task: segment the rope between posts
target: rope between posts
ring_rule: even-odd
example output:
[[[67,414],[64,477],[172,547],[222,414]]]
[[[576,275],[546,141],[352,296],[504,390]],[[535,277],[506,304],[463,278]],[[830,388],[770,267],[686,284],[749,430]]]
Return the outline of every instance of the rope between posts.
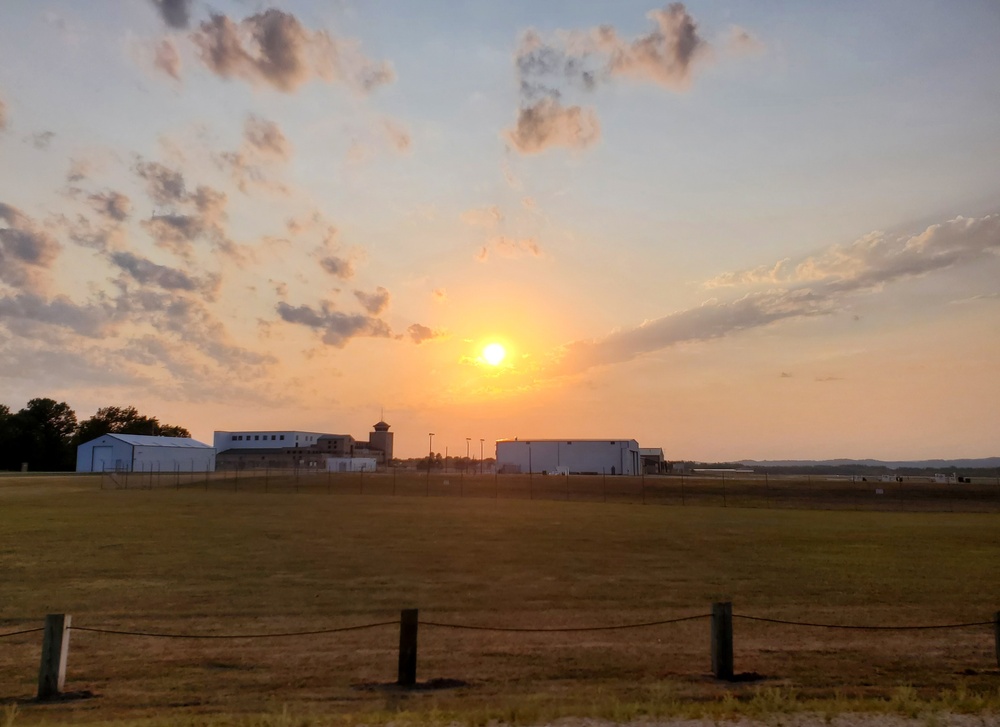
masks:
[[[384,626],[397,625],[399,621],[388,621],[376,623],[329,629],[263,634],[185,634],[163,633],[132,631],[71,626],[71,630],[81,631],[105,634],[162,638],[189,639],[243,639],[274,638],[329,634],[370,629]]]
[[[530,628],[506,627],[493,627],[444,623],[429,621],[420,621],[418,625],[452,629],[501,632],[541,633],[605,631],[631,629],[671,624],[701,619],[710,618],[710,614],[705,614],[651,622],[606,626],[582,627]]]
[[[990,625],[994,625],[994,621],[971,622],[967,623],[936,625],[886,626],[823,624],[819,623],[790,621],[770,618],[734,614],[732,618],[785,625],[833,629],[856,630],[902,631],[913,630],[939,630],[964,628]]]
[[[44,630],[44,627],[37,627],[35,628],[27,629],[8,633],[0,634],[0,638],[10,637],[25,634],[39,632]]]

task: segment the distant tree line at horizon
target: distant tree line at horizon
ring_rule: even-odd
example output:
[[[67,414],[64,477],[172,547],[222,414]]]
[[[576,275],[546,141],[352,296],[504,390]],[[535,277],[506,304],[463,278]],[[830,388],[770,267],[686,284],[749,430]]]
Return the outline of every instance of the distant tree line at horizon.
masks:
[[[5,404],[0,404],[0,470],[20,470],[26,462],[30,471],[74,471],[76,467],[76,449],[81,444],[110,433],[179,437],[190,437],[190,432],[184,427],[162,423],[155,417],[140,414],[134,406],[123,407],[111,406],[99,408],[92,417],[78,422],[76,414],[67,403],[48,398],[36,398],[29,401],[25,407],[14,413]]]

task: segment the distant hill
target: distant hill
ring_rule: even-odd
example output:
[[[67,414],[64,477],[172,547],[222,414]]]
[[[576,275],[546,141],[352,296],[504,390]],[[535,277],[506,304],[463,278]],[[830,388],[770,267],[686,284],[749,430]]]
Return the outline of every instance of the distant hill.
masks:
[[[911,461],[885,461],[870,459],[792,460],[743,460],[738,463],[750,467],[784,467],[793,468],[856,467],[896,469],[940,469],[945,470],[958,468],[965,469],[1000,469],[1000,456],[974,459],[956,459],[952,460],[938,459]]]

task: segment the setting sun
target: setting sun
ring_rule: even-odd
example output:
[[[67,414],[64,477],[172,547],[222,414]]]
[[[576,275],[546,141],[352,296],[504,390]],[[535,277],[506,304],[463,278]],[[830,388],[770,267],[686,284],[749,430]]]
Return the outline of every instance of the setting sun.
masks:
[[[497,366],[502,362],[506,354],[504,347],[498,343],[491,343],[484,348],[482,355],[484,360],[492,366]]]

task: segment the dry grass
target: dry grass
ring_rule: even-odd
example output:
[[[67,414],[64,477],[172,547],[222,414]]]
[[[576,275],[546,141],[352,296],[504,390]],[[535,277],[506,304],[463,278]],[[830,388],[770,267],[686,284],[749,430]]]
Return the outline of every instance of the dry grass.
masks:
[[[508,499],[327,495],[322,487],[279,494],[222,489],[97,490],[76,479],[61,481],[0,479],[0,570],[4,575],[0,633],[40,625],[45,612],[71,612],[76,626],[184,633],[264,633],[343,626],[396,619],[400,608],[418,606],[424,621],[527,627],[607,625],[707,613],[713,600],[733,600],[736,613],[831,623],[906,624],[988,620],[1000,606],[994,586],[1000,555],[1000,516],[992,514],[918,514],[663,507]],[[895,713],[1000,710],[998,677],[990,629],[893,633],[820,630],[736,621],[737,670],[762,673],[765,682],[723,685],[709,678],[707,621],[628,631],[517,635],[421,628],[419,677],[463,679],[466,687],[412,692],[377,686],[395,679],[397,632],[394,627],[326,636],[224,641],[167,640],[73,632],[66,689],[94,691],[96,698],[49,705],[33,705],[40,635],[0,639],[0,697],[19,711],[4,720],[18,724],[117,720],[225,724],[510,722],[524,725],[579,714],[614,720],[790,711],[886,710]]]

